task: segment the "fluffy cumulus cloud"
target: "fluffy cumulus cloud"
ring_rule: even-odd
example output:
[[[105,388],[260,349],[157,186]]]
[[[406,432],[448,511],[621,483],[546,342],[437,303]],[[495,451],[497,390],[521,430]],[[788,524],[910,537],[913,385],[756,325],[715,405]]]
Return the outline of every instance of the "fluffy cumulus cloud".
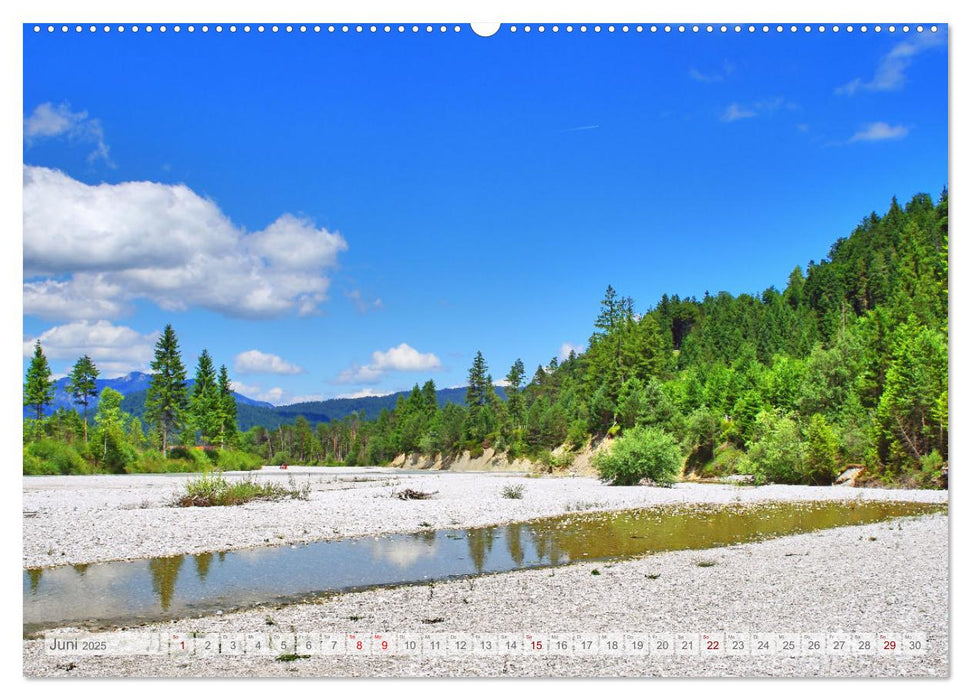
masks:
[[[867,125],[863,128],[855,133],[849,140],[850,143],[857,142],[868,142],[890,140],[898,140],[904,138],[908,133],[908,128],[902,125],[897,125],[893,126],[885,122],[876,122]]]
[[[289,395],[283,388],[277,387],[273,387],[264,391],[261,386],[247,384],[233,380],[230,384],[231,389],[238,394],[254,400],[267,402],[276,405],[291,403],[288,399]]]
[[[341,234],[317,227],[310,221],[285,213],[262,231],[248,232],[233,224],[212,200],[202,197],[186,186],[146,182],[86,185],[55,169],[24,166],[24,313],[54,320],[115,318],[127,312],[135,299],[147,299],[169,312],[201,307],[237,318],[273,318],[292,313],[312,315],[326,298],[330,281],[326,272],[336,266],[339,253],[348,249]]]
[[[401,371],[410,372],[439,370],[442,366],[441,362],[437,356],[431,353],[422,353],[413,348],[406,343],[402,343],[397,346],[390,348],[386,351],[376,351],[372,353],[371,362],[364,365],[353,365],[341,373],[336,380],[337,383],[367,383],[374,382],[380,379],[389,371]]]
[[[850,96],[862,91],[880,92],[899,90],[906,84],[906,72],[917,56],[931,49],[946,45],[946,38],[943,32],[924,31],[898,43],[880,59],[872,79],[866,80],[858,77],[836,88],[835,93]]]
[[[273,387],[264,391],[261,386],[247,384],[236,381],[231,381],[231,389],[241,395],[255,400],[268,402],[277,405],[285,405],[318,401],[323,401],[323,394],[300,394],[294,395],[280,387]]]
[[[85,111],[74,112],[66,102],[56,105],[46,102],[37,106],[29,116],[24,118],[23,129],[25,146],[30,147],[42,140],[56,138],[65,138],[71,141],[90,144],[93,148],[88,157],[89,162],[100,159],[111,165],[109,149],[105,141],[103,129],[99,120],[90,118]]]
[[[103,377],[115,377],[134,371],[147,371],[154,352],[154,346],[159,336],[158,332],[142,334],[126,326],[116,326],[107,321],[92,322],[83,320],[50,328],[34,338],[26,338],[23,342],[23,356],[28,357],[33,355],[35,341],[39,340],[47,357],[52,360],[64,360],[72,363],[78,358],[86,354],[92,358]]]
[[[234,360],[234,370],[241,374],[299,374],[305,371],[299,366],[286,361],[277,355],[263,352],[254,349],[237,354]]]

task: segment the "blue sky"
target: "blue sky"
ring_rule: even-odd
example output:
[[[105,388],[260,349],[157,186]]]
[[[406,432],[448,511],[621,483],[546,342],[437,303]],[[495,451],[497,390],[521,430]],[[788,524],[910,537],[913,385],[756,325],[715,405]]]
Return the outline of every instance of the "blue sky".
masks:
[[[309,33],[74,33],[24,31],[24,353],[39,336],[58,375],[87,351],[109,376],[147,367],[155,335],[167,322],[175,326],[190,372],[202,347],[228,366],[242,393],[276,402],[398,390],[432,377],[440,387],[462,384],[475,351],[481,349],[497,380],[519,356],[531,370],[571,346],[584,346],[608,283],[646,309],[663,294],[741,293],[783,286],[792,266],[820,259],[870,211],[884,212],[892,195],[937,194],[948,181],[946,33],[706,33],[508,32],[484,39],[469,32]]]

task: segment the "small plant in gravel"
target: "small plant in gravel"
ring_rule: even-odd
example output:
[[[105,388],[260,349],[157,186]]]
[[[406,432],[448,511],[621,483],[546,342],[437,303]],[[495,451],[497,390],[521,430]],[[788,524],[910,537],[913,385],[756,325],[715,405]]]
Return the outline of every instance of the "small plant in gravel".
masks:
[[[708,560],[698,561],[697,564],[698,567],[706,568],[715,566],[716,562]]]
[[[583,501],[576,501],[566,504],[565,508],[565,512],[578,512],[590,510],[602,507],[605,505],[604,503]]]
[[[501,492],[502,497],[508,499],[522,499],[523,497],[525,486],[522,484],[513,484],[504,486]]]
[[[303,655],[294,653],[285,653],[278,656],[275,660],[282,662],[291,662],[304,659],[308,659],[311,657],[308,655]]]
[[[181,507],[198,507],[239,505],[250,501],[259,500],[273,501],[287,499],[295,499],[306,500],[309,496],[309,484],[297,489],[292,477],[288,488],[272,483],[258,483],[250,479],[240,480],[227,480],[220,472],[203,474],[199,477],[186,482],[184,492],[176,498],[175,505]]]
[[[597,569],[593,569],[591,572],[592,575],[597,576],[601,575],[601,572]]]
[[[659,578],[661,574],[647,574],[646,577],[650,580],[655,580]]]

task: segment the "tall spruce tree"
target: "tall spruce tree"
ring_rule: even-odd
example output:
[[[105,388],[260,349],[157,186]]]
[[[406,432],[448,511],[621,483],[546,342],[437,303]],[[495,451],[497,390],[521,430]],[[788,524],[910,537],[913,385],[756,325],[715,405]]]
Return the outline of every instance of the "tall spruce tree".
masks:
[[[163,454],[167,454],[169,436],[178,433],[183,424],[187,403],[186,372],[182,361],[177,338],[170,323],[165,328],[155,347],[155,357],[151,364],[153,374],[146,398],[146,417],[157,425],[162,442]]]
[[[466,404],[471,408],[485,405],[487,396],[487,377],[488,369],[481,351],[477,351],[476,355],[468,375],[468,385],[466,395]]]
[[[91,358],[86,354],[77,360],[70,374],[67,389],[75,404],[80,404],[83,408],[84,440],[88,443],[88,422],[87,418],[90,399],[98,395],[96,382],[99,372]]]
[[[198,359],[193,390],[189,403],[191,423],[192,427],[199,432],[203,445],[210,445],[219,440],[223,429],[222,410],[216,373],[212,359],[207,350],[203,349]]]
[[[226,366],[221,364],[218,380],[218,389],[221,423],[220,446],[235,445],[238,437],[237,406]]]
[[[52,404],[55,390],[51,377],[51,371],[39,339],[35,343],[34,354],[29,365],[25,379],[23,404],[34,408],[37,420],[40,420],[43,416],[45,406]]]
[[[525,368],[521,359],[517,359],[510,369],[505,379],[507,383],[505,389],[507,398],[508,412],[513,424],[513,428],[521,428],[524,418],[524,411],[522,391],[522,384],[525,374]]]

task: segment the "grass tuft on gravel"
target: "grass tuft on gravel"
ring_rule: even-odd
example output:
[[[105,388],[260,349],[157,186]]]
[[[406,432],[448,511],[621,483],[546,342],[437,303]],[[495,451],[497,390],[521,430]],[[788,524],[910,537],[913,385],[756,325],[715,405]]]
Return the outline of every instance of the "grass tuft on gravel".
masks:
[[[288,499],[308,500],[309,495],[309,482],[298,489],[292,476],[289,481],[289,487],[271,483],[257,483],[251,479],[235,480],[228,480],[220,473],[204,473],[199,477],[186,482],[184,492],[176,498],[174,505],[181,507],[201,507],[238,505],[256,500],[273,501]]]
[[[522,499],[525,488],[523,484],[516,484],[514,485],[508,485],[503,488],[501,492],[502,497],[508,499]]]

